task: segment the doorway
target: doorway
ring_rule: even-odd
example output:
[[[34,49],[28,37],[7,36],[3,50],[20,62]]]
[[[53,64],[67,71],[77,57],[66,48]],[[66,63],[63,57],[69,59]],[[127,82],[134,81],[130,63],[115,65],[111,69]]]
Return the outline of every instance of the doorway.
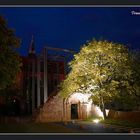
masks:
[[[78,104],[71,104],[71,119],[78,119]]]

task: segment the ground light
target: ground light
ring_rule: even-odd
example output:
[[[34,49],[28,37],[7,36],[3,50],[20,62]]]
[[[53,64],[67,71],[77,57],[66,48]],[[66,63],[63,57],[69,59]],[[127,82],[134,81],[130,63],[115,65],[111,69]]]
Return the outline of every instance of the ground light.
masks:
[[[99,119],[98,119],[91,120],[95,123],[97,124],[101,121]]]

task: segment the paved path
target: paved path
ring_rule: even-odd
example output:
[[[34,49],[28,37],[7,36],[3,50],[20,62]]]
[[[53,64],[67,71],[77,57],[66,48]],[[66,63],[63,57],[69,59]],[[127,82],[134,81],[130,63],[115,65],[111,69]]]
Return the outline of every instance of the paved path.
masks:
[[[129,127],[125,127],[112,125],[108,125],[100,123],[94,124],[96,123],[91,122],[81,121],[76,121],[72,122],[67,122],[66,124],[60,123],[57,124],[64,125],[68,128],[72,128],[81,130],[82,133],[139,133],[140,131],[139,127],[138,129],[133,129]]]

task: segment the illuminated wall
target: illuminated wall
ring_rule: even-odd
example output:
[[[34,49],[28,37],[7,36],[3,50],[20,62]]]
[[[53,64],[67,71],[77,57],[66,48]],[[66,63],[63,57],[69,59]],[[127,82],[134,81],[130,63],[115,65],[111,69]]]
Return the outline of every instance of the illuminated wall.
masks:
[[[68,99],[66,103],[65,109],[66,111],[66,120],[71,120],[71,105],[73,104],[77,104],[78,108],[78,119],[87,119],[89,117],[103,117],[103,114],[99,107],[95,105],[94,104],[90,98],[91,94],[89,94],[75,93],[71,95]]]

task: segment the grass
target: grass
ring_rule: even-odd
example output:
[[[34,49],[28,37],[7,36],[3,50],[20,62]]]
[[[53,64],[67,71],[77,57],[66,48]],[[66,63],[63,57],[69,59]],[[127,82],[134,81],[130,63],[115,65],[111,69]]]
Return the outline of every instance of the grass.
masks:
[[[105,124],[115,125],[127,127],[138,128],[140,128],[140,122],[133,122],[122,120],[124,121],[120,120],[111,119],[108,119],[100,121]]]
[[[51,123],[30,123],[26,124],[0,124],[0,133],[77,133],[81,131],[76,129],[70,128],[66,128],[68,127],[59,124]]]

